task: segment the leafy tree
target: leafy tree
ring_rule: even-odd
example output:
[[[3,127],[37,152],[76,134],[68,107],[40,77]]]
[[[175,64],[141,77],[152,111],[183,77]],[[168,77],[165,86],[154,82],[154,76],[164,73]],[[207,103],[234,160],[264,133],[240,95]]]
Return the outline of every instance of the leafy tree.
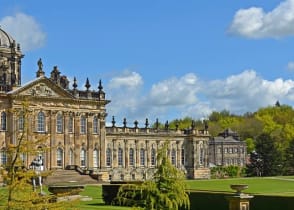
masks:
[[[263,133],[256,139],[256,152],[258,156],[261,160],[262,161],[261,174],[263,176],[279,175],[282,173],[283,165],[282,156],[275,146],[275,142],[274,140],[269,134]]]
[[[248,138],[245,140],[247,147],[247,154],[249,154],[255,150],[255,143],[253,139],[252,138]]]
[[[184,183],[184,174],[172,165],[168,156],[168,143],[165,143],[161,149],[159,149],[157,157],[157,170],[152,181],[147,181],[140,185],[130,184],[132,185],[122,185],[118,193],[118,199],[120,203],[126,205],[126,204],[143,208],[149,210],[177,210],[182,207],[189,209],[190,207],[190,202],[188,194],[186,191],[186,186]]]
[[[34,190],[32,184],[32,179],[36,179],[38,175],[36,174],[34,170],[27,168],[23,161],[23,157],[35,157],[40,151],[36,145],[44,145],[46,138],[36,138],[28,125],[28,123],[32,116],[28,103],[23,103],[22,108],[13,110],[10,110],[14,115],[22,117],[23,121],[23,129],[12,131],[16,138],[15,142],[6,142],[6,148],[7,162],[0,171],[6,185],[6,190],[0,198],[1,199],[1,203],[5,205],[5,209],[64,209],[65,203],[59,202],[61,203],[51,202],[55,198],[51,195],[47,195],[40,190],[42,189]],[[48,175],[48,173],[43,173],[42,176]]]
[[[290,175],[294,174],[294,139],[290,142],[289,146],[286,151],[286,173]]]

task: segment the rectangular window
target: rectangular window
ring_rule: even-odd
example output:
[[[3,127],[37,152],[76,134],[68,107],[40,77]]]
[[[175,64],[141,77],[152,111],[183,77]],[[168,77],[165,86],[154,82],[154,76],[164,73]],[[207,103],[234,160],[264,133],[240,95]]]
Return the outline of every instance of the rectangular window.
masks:
[[[68,131],[69,133],[73,133],[73,117],[71,116],[69,117],[68,126]]]
[[[182,148],[181,153],[181,164],[184,165],[185,165],[185,150],[186,149]]]
[[[81,118],[80,126],[80,130],[81,134],[85,134],[86,132],[86,118],[87,117],[83,116]]]
[[[98,134],[98,118],[96,117],[94,117],[93,122],[93,132],[94,134]]]
[[[142,147],[140,150],[140,165],[143,166],[145,165],[145,151]]]
[[[20,115],[18,121],[18,129],[19,131],[23,131],[24,127],[24,116],[22,115]]]
[[[57,133],[62,133],[63,131],[63,116],[62,115],[58,115],[56,121],[56,127]]]

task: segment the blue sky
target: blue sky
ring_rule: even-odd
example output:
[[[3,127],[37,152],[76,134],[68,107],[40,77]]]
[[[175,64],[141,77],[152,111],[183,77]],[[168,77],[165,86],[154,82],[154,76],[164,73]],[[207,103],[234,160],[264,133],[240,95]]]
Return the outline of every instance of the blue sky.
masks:
[[[97,89],[99,79],[102,79],[107,98],[113,101],[108,106],[108,123],[114,115],[118,124],[125,116],[130,123],[137,119],[142,126],[146,117],[153,123],[157,117],[162,122],[187,116],[198,119],[207,117],[212,111],[220,111],[225,109],[237,114],[256,111],[258,108],[274,104],[278,100],[283,104],[294,105],[294,99],[294,36],[294,0],[234,0],[204,1],[188,0],[184,1],[166,0],[126,0],[42,1],[0,0],[0,25],[20,43],[24,54],[22,70],[23,74],[22,83],[32,80],[37,69],[37,59],[42,58],[46,75],[49,76],[53,66],[58,66],[59,70],[71,80],[77,76],[79,88],[83,88],[88,76],[93,89]]]

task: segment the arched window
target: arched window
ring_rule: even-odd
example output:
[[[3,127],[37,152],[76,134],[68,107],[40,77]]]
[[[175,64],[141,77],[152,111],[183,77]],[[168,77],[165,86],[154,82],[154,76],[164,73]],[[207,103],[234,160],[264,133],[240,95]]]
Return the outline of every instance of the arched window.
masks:
[[[22,111],[19,115],[18,120],[18,130],[21,131],[24,129],[24,114]]]
[[[94,168],[98,168],[99,164],[99,153],[97,149],[94,149],[93,152],[93,166]]]
[[[81,134],[85,134],[86,132],[86,117],[85,116],[81,116],[80,123],[80,130]]]
[[[129,164],[130,166],[134,166],[134,149],[132,148],[130,148],[129,153]]]
[[[63,131],[63,118],[62,114],[58,114],[56,120],[56,127],[57,133],[62,133]]]
[[[38,122],[37,127],[38,125],[37,130],[39,132],[45,132],[45,114],[43,112],[39,112],[38,115]]]
[[[61,166],[59,167],[63,166],[63,149],[62,148],[58,148],[57,151],[56,155],[58,156],[56,158],[57,162],[57,166]]]
[[[106,164],[107,166],[111,166],[112,160],[112,156],[111,158],[112,154],[111,149],[109,148],[107,148],[106,153]]]
[[[73,133],[73,117],[71,116],[69,117],[68,126],[68,131],[69,133]]]
[[[94,134],[98,134],[98,118],[96,115],[93,119],[93,132]]]
[[[184,145],[182,145],[181,152],[181,163],[184,167],[185,163],[185,152]]]
[[[173,165],[176,165],[176,150],[173,148],[171,152],[171,161]]]
[[[119,166],[123,166],[123,150],[124,149],[120,148],[118,150],[118,164]]]
[[[4,130],[5,132],[6,128],[6,112],[2,112],[1,115],[1,130]]]
[[[80,154],[80,163],[81,167],[85,167],[86,165],[86,150],[85,149],[81,149]]]
[[[152,148],[151,151],[151,165],[154,166],[155,166],[156,162],[156,153],[155,148]]]
[[[143,166],[145,165],[145,151],[142,147],[140,150],[140,165]]]

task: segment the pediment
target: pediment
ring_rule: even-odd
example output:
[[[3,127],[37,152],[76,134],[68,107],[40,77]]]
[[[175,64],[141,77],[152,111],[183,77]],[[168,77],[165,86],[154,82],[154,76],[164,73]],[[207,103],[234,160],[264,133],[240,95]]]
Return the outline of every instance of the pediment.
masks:
[[[58,86],[54,83],[45,77],[42,77],[30,82],[25,85],[10,92],[8,94],[23,96],[42,97],[44,97],[49,98],[47,97],[58,98],[63,97],[68,98],[72,98],[72,96],[69,92]]]

